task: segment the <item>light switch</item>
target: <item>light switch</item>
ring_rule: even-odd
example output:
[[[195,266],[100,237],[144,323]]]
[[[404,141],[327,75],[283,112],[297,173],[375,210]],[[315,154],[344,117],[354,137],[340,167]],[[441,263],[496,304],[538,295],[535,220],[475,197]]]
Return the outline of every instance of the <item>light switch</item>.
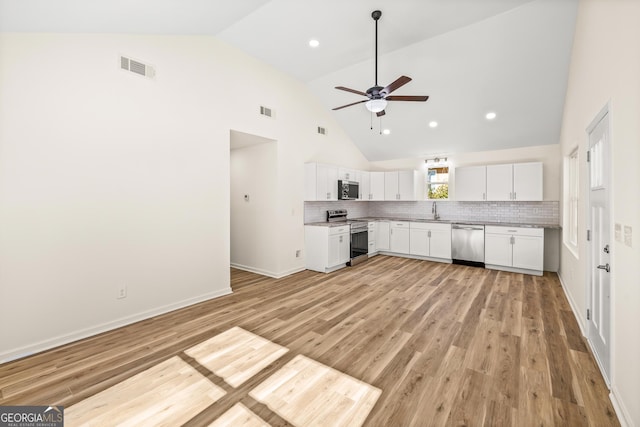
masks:
[[[626,226],[625,224],[624,229],[624,244],[630,247],[632,246],[632,227],[630,226]]]
[[[617,223],[615,223],[615,240],[619,242],[622,242],[621,229],[622,229],[621,224]]]

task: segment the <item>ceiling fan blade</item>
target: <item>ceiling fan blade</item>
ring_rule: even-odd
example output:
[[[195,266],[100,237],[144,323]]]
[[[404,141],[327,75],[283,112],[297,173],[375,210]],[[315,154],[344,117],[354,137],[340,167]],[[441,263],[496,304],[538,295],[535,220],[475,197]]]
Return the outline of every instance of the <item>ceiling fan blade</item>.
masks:
[[[354,105],[364,103],[368,101],[368,99],[364,100],[363,100],[348,104],[338,107],[331,109],[333,110],[337,110]]]
[[[424,102],[428,100],[429,96],[387,96],[384,100],[391,101],[413,101]]]
[[[364,92],[353,89],[348,88],[340,86],[338,86],[334,88],[341,90],[357,94],[364,96],[366,96],[368,95]]]
[[[381,111],[376,113],[376,116],[379,117],[383,116],[387,113],[384,112],[386,111],[384,110]]]
[[[384,88],[381,92],[383,92],[387,94],[387,95],[404,85],[413,80],[409,77],[405,76],[402,76]]]

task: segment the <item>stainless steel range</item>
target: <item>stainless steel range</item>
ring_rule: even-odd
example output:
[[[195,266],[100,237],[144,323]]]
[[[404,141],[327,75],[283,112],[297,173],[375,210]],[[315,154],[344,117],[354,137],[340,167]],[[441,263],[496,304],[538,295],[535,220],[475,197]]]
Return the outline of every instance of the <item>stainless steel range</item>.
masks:
[[[355,220],[347,220],[347,209],[340,209],[338,210],[327,210],[327,222],[333,222],[342,223],[350,225],[350,261],[348,265],[352,266],[367,260],[368,258],[368,222]]]

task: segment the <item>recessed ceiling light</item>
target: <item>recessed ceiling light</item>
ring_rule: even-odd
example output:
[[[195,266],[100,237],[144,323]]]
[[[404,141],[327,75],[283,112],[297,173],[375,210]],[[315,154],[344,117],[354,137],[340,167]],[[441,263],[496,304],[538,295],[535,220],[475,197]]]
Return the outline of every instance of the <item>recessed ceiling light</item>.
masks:
[[[309,46],[314,48],[319,46],[319,41],[315,39],[311,39],[309,42]]]
[[[495,112],[488,112],[485,117],[486,117],[487,120],[491,120],[495,119],[497,115],[496,114]]]
[[[391,129],[385,129],[381,132],[385,135],[389,135],[391,133],[390,130]]]
[[[434,128],[436,128],[438,126],[438,122],[434,121],[432,121],[429,123],[429,127]]]

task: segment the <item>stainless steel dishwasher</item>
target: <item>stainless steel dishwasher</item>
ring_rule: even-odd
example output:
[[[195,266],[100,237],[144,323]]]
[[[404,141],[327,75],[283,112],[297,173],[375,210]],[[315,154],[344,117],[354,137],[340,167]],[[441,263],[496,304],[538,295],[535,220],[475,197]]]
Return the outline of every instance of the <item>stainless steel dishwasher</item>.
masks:
[[[452,258],[454,263],[484,267],[484,225],[458,224],[452,224]]]

